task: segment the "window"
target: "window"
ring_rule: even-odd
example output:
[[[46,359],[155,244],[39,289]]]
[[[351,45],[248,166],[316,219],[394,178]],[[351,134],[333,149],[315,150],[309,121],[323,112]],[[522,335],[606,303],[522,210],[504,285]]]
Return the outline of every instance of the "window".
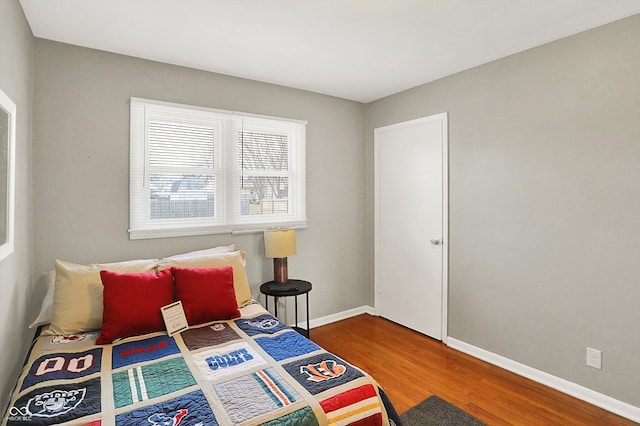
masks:
[[[244,231],[256,231],[277,226],[297,227],[306,225],[305,189],[305,122],[299,121],[181,105],[131,98],[130,199],[130,238],[134,239]]]

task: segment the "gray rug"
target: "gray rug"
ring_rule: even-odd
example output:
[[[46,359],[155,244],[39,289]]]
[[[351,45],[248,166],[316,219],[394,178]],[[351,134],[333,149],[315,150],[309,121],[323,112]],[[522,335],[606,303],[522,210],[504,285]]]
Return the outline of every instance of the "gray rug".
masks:
[[[486,426],[485,424],[469,414],[437,396],[433,395],[423,401],[400,415],[403,426],[439,426],[443,425],[460,426]]]

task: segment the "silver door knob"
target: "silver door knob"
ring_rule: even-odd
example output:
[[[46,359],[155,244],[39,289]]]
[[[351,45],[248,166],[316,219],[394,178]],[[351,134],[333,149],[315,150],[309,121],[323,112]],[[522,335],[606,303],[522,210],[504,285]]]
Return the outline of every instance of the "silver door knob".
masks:
[[[436,238],[431,239],[430,241],[432,245],[436,245],[436,246],[441,244],[441,243],[440,239]]]

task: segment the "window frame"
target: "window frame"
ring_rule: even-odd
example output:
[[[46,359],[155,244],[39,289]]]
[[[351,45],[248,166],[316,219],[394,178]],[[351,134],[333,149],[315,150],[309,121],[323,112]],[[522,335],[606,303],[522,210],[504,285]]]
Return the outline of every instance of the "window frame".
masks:
[[[129,206],[130,222],[129,239],[143,239],[214,234],[259,232],[274,227],[303,228],[307,226],[306,209],[306,121],[165,102],[139,98],[130,98],[130,202]],[[178,124],[217,125],[214,133],[221,138],[220,143],[214,144],[214,162],[211,169],[197,169],[204,174],[215,176],[214,207],[214,217],[190,218],[151,219],[150,176],[154,171],[161,171],[164,167],[150,167],[149,162],[149,122],[155,118],[173,120]],[[288,171],[278,173],[290,176],[288,196],[294,195],[288,214],[274,214],[242,215],[240,204],[241,196],[239,178],[244,175],[239,166],[239,132],[246,132],[245,123],[249,123],[249,129],[260,129],[259,122],[273,125],[280,131],[287,133],[288,151]],[[278,174],[274,172],[268,172],[264,175]]]

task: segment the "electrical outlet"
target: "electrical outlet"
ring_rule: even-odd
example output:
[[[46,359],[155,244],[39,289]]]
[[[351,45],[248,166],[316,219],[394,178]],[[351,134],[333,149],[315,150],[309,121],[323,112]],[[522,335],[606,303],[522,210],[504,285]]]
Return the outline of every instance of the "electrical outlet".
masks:
[[[586,352],[586,365],[600,370],[602,369],[602,352],[599,350],[587,347]]]

